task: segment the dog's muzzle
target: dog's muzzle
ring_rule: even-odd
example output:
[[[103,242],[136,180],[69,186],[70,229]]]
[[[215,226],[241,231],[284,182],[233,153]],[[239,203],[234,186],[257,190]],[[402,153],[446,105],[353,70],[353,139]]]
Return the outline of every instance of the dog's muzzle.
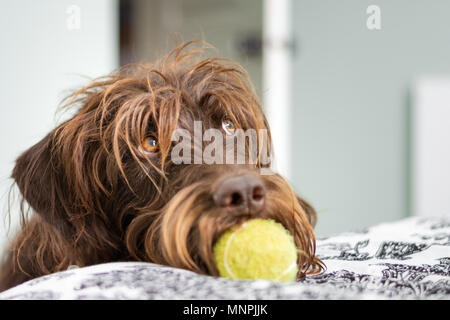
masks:
[[[237,215],[256,215],[264,209],[266,191],[262,180],[256,176],[249,174],[236,176],[227,178],[219,184],[219,186],[213,192],[213,200],[217,206],[225,208],[230,214]]]

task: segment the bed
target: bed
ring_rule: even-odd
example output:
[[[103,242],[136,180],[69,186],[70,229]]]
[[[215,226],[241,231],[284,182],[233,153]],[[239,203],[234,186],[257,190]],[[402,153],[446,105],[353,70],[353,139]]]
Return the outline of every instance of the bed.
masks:
[[[255,281],[234,280],[200,275],[184,270],[147,263],[125,262],[104,264],[81,268],[74,266],[65,271],[34,279],[4,292],[0,294],[0,299],[209,299],[406,299],[450,299],[450,218],[424,218],[415,217],[393,222],[380,224],[367,229],[318,239],[317,244],[317,253],[327,266],[326,272],[295,283],[284,283],[261,280]]]

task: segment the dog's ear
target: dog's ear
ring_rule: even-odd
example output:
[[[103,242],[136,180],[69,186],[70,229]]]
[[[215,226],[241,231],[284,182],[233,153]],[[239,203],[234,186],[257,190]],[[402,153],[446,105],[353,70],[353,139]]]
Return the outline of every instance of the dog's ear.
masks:
[[[65,198],[68,194],[67,185],[59,169],[55,160],[55,155],[52,147],[53,143],[54,132],[52,131],[44,138],[19,156],[12,173],[12,177],[15,181],[24,199],[31,207],[34,211],[52,225],[57,225],[63,228],[68,227],[67,222],[61,215],[68,204]]]
[[[307,215],[310,223],[313,228],[316,226],[317,220],[317,214],[314,208],[305,200],[299,196],[297,194],[297,199],[299,202],[301,206]]]

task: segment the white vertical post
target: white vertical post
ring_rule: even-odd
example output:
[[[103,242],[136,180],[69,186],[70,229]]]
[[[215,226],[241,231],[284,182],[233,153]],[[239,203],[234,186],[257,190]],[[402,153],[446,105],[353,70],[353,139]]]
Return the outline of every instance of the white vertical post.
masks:
[[[272,134],[274,153],[273,169],[289,179],[290,177],[291,139],[290,135],[291,101],[290,83],[291,79],[291,29],[290,12],[291,0],[264,0],[263,29],[264,44],[263,63],[263,103],[271,130]]]
[[[413,184],[411,196],[413,215],[426,216],[450,216],[450,77],[423,77],[416,82],[413,94],[413,120],[412,127],[413,131],[412,142],[412,180]]]

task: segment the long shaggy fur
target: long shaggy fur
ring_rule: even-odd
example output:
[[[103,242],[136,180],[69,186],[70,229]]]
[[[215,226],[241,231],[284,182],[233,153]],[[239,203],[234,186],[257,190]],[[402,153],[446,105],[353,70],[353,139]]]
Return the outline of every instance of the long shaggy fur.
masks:
[[[269,129],[258,100],[243,68],[229,60],[204,57],[204,46],[197,47],[189,43],[176,48],[163,59],[152,64],[142,64],[125,67],[106,77],[98,79],[67,97],[65,106],[76,110],[75,115],[52,131],[18,158],[12,176],[22,195],[21,204],[22,223],[20,231],[7,249],[0,271],[0,291],[36,277],[67,269],[71,265],[83,266],[114,261],[147,261],[195,271],[202,274],[218,275],[211,248],[223,231],[253,216],[233,216],[213,204],[211,192],[218,183],[229,176],[249,173],[259,175],[257,170],[268,164],[240,165],[175,164],[170,160],[171,136],[175,129],[182,128],[192,132],[193,120],[202,121],[204,128],[219,128],[225,115],[231,119],[238,129]],[[308,203],[296,195],[282,177],[275,175],[260,176],[267,190],[265,209],[257,216],[281,222],[294,236],[296,244],[301,251],[298,261],[299,277],[320,272],[324,265],[315,255],[315,241],[313,230],[315,211]],[[150,136],[157,137],[159,152],[150,155],[142,153],[140,147],[144,138]],[[264,142],[271,148],[270,139]],[[27,215],[28,205],[32,212]]]

